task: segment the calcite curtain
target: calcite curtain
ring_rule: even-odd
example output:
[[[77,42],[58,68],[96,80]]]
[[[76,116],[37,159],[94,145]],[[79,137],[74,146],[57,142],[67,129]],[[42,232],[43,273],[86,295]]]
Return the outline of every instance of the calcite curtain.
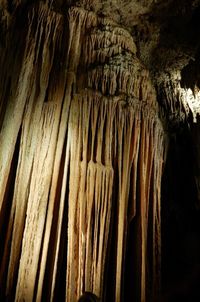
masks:
[[[49,4],[38,3],[27,7],[23,14],[23,24],[16,29],[10,29],[5,46],[1,49],[0,94],[0,234],[1,238],[0,261],[0,293],[2,301],[65,301],[76,302],[84,290],[93,292],[104,301],[127,302],[127,297],[131,297],[131,301],[156,301],[159,295],[161,234],[160,207],[161,180],[165,147],[164,131],[158,115],[159,110],[154,89],[151,83],[149,73],[138,59],[136,46],[129,32],[104,16],[98,16],[93,12],[77,7],[72,7],[63,13],[55,11]],[[13,36],[19,37],[17,45],[13,48]]]

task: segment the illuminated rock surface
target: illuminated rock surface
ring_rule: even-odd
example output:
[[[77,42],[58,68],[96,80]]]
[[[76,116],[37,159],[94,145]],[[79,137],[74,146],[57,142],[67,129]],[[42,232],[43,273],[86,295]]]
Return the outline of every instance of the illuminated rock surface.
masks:
[[[170,175],[173,171],[172,149],[182,147],[182,133],[188,133],[188,139],[194,146],[194,160],[188,162],[198,167],[195,171],[185,168],[191,175],[188,195],[192,189],[194,203],[198,210],[198,196],[200,196],[199,149],[196,142],[199,135],[198,117],[199,109],[197,92],[199,87],[198,72],[199,40],[194,36],[198,33],[199,1],[166,2],[158,1],[0,1],[0,117],[0,296],[2,301],[65,301],[76,302],[84,291],[94,292],[103,301],[121,302],[126,301],[159,301],[161,290],[161,214],[164,219],[164,235],[168,227],[167,212],[161,213],[161,200],[170,208],[170,199],[176,198],[176,194],[163,192],[170,188]],[[164,262],[170,254],[164,246]],[[196,97],[197,103],[192,100],[192,91]],[[193,77],[188,79],[192,67]],[[167,158],[166,172],[162,178]],[[180,203],[177,196],[175,207]],[[181,171],[177,167],[177,178]],[[191,64],[196,60],[196,68]],[[178,185],[177,192],[182,189]]]

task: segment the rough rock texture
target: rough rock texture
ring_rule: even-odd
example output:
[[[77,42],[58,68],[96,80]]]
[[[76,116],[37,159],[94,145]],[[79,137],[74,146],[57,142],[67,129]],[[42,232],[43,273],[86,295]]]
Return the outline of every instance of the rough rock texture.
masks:
[[[158,301],[160,293],[161,229],[161,180],[168,147],[175,133],[189,127],[193,120],[192,112],[181,86],[197,91],[199,86],[198,69],[199,41],[196,37],[199,30],[199,1],[24,1],[1,1],[0,6],[0,218],[0,234],[2,242],[0,249],[0,299],[7,301],[66,301],[75,302],[84,291],[92,291],[104,301],[127,302],[129,297],[141,302]],[[196,187],[199,193],[199,147],[196,153],[197,169],[195,173]],[[194,143],[199,134],[198,123],[193,131]]]
[[[196,83],[198,87],[198,76],[195,75],[198,73],[199,57],[199,39],[197,38],[199,34],[200,10],[198,0],[166,1],[124,1],[120,0],[108,1],[103,1],[97,0],[93,1],[87,0],[78,1],[66,0],[53,0],[48,3],[52,10],[62,14],[65,14],[70,6],[75,5],[92,11],[98,14],[109,18],[128,30],[132,35],[137,47],[137,55],[139,58],[151,72],[154,82],[160,86],[160,81],[164,85],[174,85],[174,77],[183,70],[183,78],[182,85],[193,89]],[[21,14],[33,4],[38,1],[31,0],[11,1],[2,0],[0,7],[0,33],[3,32],[1,43],[4,48],[5,33],[8,28],[13,26],[16,16]],[[185,110],[184,108],[180,118],[181,121]],[[170,105],[169,103],[166,110],[167,112]],[[182,78],[178,76],[179,80]],[[179,107],[183,105],[179,104]]]

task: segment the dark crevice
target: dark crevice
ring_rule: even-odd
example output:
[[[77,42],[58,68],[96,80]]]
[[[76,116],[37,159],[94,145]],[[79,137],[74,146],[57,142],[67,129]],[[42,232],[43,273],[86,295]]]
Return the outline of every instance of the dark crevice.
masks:
[[[56,248],[57,237],[58,223],[58,218],[60,205],[61,191],[63,178],[65,158],[66,154],[66,138],[64,143],[61,161],[59,172],[59,178],[58,176],[56,195],[54,204],[53,215],[49,245],[50,248],[48,250],[46,266],[43,289],[42,294],[42,300],[50,299],[51,289],[53,274],[53,270],[55,262]],[[60,240],[61,240],[59,249],[58,266],[57,275],[55,280],[59,280],[59,283],[56,281],[56,286],[54,300],[57,294],[58,294],[61,299],[55,301],[64,301],[63,298],[65,295],[65,286],[58,289],[58,284],[63,283],[63,281],[60,277],[60,273],[62,275],[63,266],[61,265],[62,261],[65,261],[66,254],[67,240],[67,231],[66,233],[67,228],[68,214],[67,215],[68,209],[68,202],[69,201],[65,200],[65,205],[62,224],[62,228]],[[66,195],[67,197],[68,190],[69,184],[67,184],[67,190]],[[63,231],[63,224],[66,227]],[[69,180],[69,173],[68,178]],[[65,268],[66,270],[66,265]]]
[[[20,141],[21,135],[21,127],[18,134],[18,135],[12,160],[11,165],[10,172],[6,186],[6,189],[3,203],[2,208],[0,223],[0,238],[1,242],[0,247],[0,300],[4,301],[5,297],[5,291],[9,259],[11,244],[10,240],[12,235],[12,226],[13,220],[10,221],[11,210],[13,206],[13,199],[15,184],[16,175],[19,156]],[[14,295],[14,288],[13,292],[9,293],[9,297]]]

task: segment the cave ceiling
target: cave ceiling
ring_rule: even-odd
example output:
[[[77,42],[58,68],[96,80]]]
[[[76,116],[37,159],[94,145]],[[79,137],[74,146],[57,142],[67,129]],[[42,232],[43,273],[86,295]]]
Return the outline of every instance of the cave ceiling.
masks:
[[[188,115],[191,110],[185,100],[184,88],[190,88],[194,92],[199,90],[200,84],[199,68],[200,68],[200,0],[158,0],[124,1],[120,0],[104,1],[96,0],[92,1],[88,0],[75,1],[69,0],[55,0],[53,1],[47,1],[47,4],[58,13],[65,14],[70,6],[80,6],[87,10],[91,10],[100,15],[112,19],[130,32],[137,46],[137,55],[139,58],[150,71],[154,83],[158,93],[159,103],[163,106],[169,120],[176,121],[184,120]],[[16,16],[24,13],[24,9],[27,9],[38,1],[30,0],[0,0],[0,23],[1,47],[4,45],[3,40],[5,33],[13,23]],[[174,106],[168,105],[166,99],[173,99]],[[196,111],[199,112],[198,100],[195,104]]]

